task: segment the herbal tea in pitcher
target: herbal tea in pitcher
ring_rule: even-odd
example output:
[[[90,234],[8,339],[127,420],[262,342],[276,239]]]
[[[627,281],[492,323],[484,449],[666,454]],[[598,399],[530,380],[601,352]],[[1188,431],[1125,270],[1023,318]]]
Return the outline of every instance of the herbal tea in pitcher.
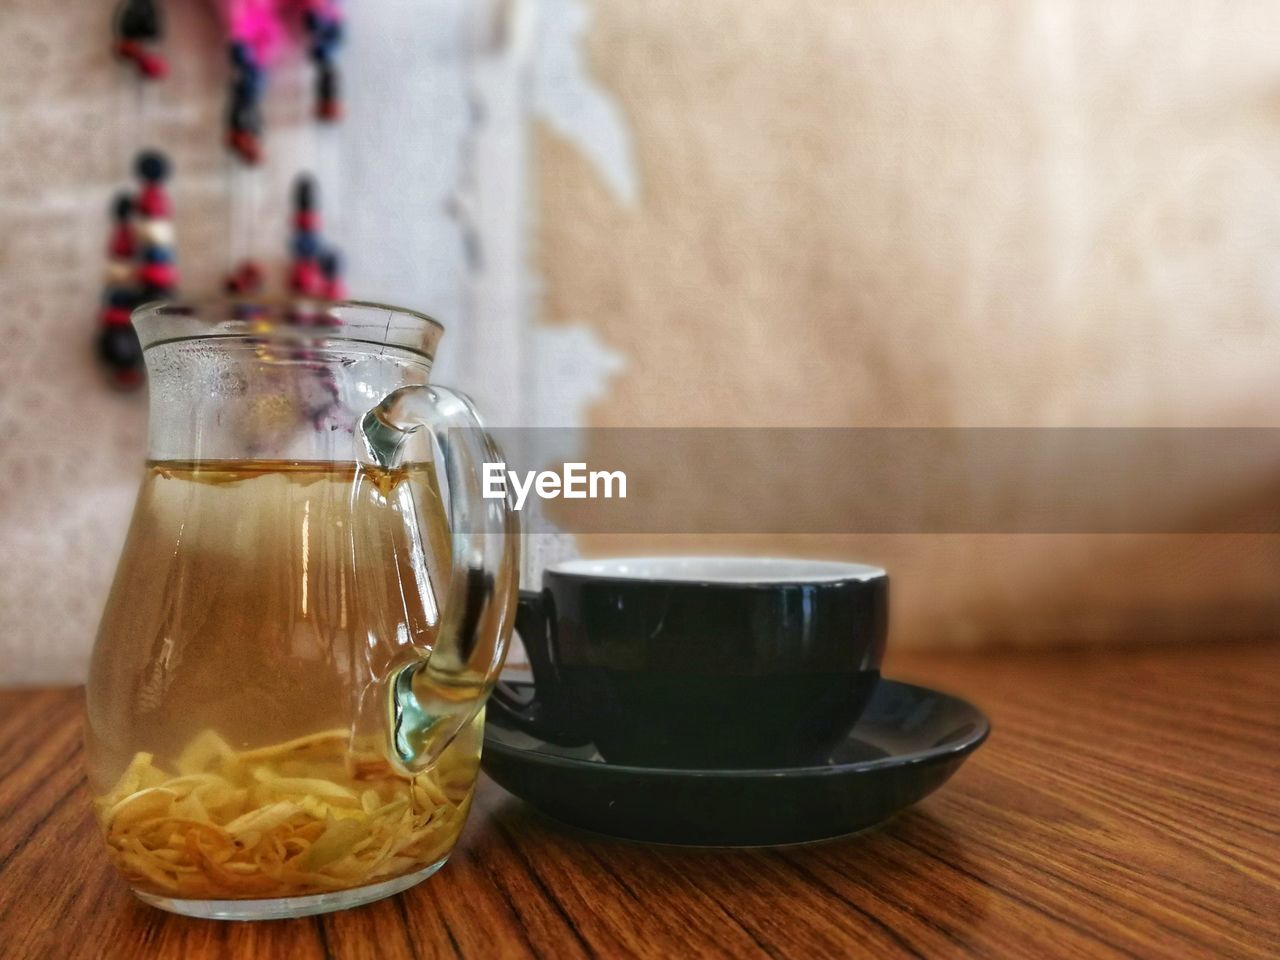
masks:
[[[439,620],[434,601],[448,569],[448,534],[430,464],[388,471],[351,465],[240,463],[213,465],[156,463],[147,472],[96,655],[95,682],[137,691],[128,708],[97,717],[94,735],[99,771],[124,770],[113,784],[95,783],[97,811],[115,863],[138,888],[159,895],[210,899],[319,893],[396,877],[430,866],[450,848],[463,822],[478,764],[479,738],[473,729],[455,739],[433,770],[413,776],[399,772],[378,752],[385,711],[383,685],[397,667],[398,647],[369,639],[402,628],[429,647]],[[162,649],[132,642],[135,637],[155,637]]]
[[[455,395],[413,383],[397,388],[369,414],[343,416],[349,392],[353,405],[370,394],[369,380],[416,361],[386,349],[372,358],[338,329],[263,352],[260,322],[251,348],[201,337],[148,346],[148,363],[156,351],[195,350],[189,411],[215,403],[199,385],[200,362],[213,358],[224,385],[229,362],[242,389],[221,403],[218,424],[236,434],[246,453],[262,452],[264,435],[277,451],[313,457],[202,457],[199,447],[149,463],[95,649],[89,685],[90,783],[111,860],[143,899],[181,913],[238,918],[296,915],[367,902],[415,883],[442,865],[463,827],[479,765],[484,702],[510,631],[514,540],[504,504],[486,535],[467,499],[479,485],[475,465],[497,454],[489,441],[473,428],[443,443],[455,524],[469,517],[466,529],[450,529],[433,462],[406,459],[405,440],[441,407],[459,424],[472,423]],[[315,416],[315,383],[303,384],[292,429],[277,390],[258,408],[251,397],[268,363],[269,381],[327,373],[324,417]],[[164,409],[153,409],[152,451],[169,452]],[[153,384],[153,404],[174,403],[177,384]],[[490,449],[465,451],[466,442],[490,443]]]

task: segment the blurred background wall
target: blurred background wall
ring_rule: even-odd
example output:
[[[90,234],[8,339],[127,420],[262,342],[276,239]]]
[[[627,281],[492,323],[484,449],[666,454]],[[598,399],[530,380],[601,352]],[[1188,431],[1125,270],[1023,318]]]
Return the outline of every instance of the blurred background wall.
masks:
[[[584,0],[367,0],[351,5],[347,123],[332,137],[306,123],[308,75],[298,62],[279,70],[268,98],[269,166],[246,188],[219,148],[225,90],[223,50],[213,13],[199,0],[169,0],[171,79],[141,99],[108,55],[111,2],[4,0],[0,30],[9,63],[0,86],[0,328],[10,368],[0,391],[0,683],[78,680],[122,538],[144,451],[145,403],[102,386],[90,350],[109,200],[137,147],[152,142],[174,156],[179,255],[187,293],[216,290],[238,222],[253,221],[253,252],[273,265],[284,261],[287,183],[303,164],[319,175],[333,238],[347,249],[353,293],[434,312],[451,328],[437,376],[476,393],[495,422],[611,425],[1280,426],[1280,54],[1280,8],[1263,0],[1176,0],[1157,8],[1145,3],[778,0],[626,3]],[[586,552],[719,549],[843,556],[885,564],[894,576],[894,642],[905,645],[1183,640],[1280,633],[1280,536],[947,536],[919,534],[870,537],[598,537],[575,545]],[[681,482],[714,482],[683,463]],[[1208,489],[1203,504],[1230,510]]]
[[[543,323],[588,319],[628,363],[592,416],[597,424],[952,426],[1278,426],[1280,420],[1280,56],[1280,7],[1250,0],[1177,0],[1169,4],[989,0],[973,3],[813,0],[752,4],[655,2],[642,5],[600,4],[586,41],[593,71],[624,105],[634,140],[641,195],[625,204],[553,130],[537,131],[540,217],[535,255],[546,286]],[[863,558],[885,565],[893,578],[893,642],[902,646],[1196,640],[1280,634],[1280,538],[1273,536],[900,535],[847,537],[612,537],[579,544],[591,552],[716,548]],[[1249,509],[1206,488],[1186,504],[1192,515]],[[762,460],[741,466],[773,477],[786,466]],[[680,483],[713,482],[682,463]],[[1260,482],[1280,500],[1280,475]]]

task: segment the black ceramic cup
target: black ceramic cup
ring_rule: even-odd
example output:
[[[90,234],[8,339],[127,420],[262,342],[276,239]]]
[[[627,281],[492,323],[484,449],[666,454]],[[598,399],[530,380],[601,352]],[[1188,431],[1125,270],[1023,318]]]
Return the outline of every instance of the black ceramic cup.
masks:
[[[760,769],[825,763],[858,719],[877,682],[887,633],[887,575],[879,568],[847,563],[787,559],[669,557],[569,561],[547,569],[541,593],[521,593],[516,625],[534,673],[534,699],[525,702],[500,683],[491,702],[493,719],[561,745],[593,742],[606,762],[637,766],[718,769]]]

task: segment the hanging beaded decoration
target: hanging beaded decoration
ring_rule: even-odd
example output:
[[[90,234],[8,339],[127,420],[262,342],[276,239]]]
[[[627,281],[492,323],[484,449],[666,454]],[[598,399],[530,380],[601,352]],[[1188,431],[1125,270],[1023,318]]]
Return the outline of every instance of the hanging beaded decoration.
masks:
[[[115,42],[114,51],[117,57],[133,65],[140,76],[150,79],[157,79],[166,75],[168,68],[167,61],[158,51],[157,46],[163,35],[163,20],[155,0],[122,0],[117,10],[115,21]]]
[[[316,68],[315,93],[315,115],[320,121],[331,122],[340,119],[342,111],[340,76],[336,60],[336,55],[343,38],[344,26],[336,0],[304,0],[304,24],[309,36],[309,56]]]
[[[171,202],[164,186],[170,172],[169,162],[161,152],[149,150],[140,153],[135,162],[135,172],[142,184],[136,197],[124,192],[118,194],[112,204],[112,225],[108,246],[108,258],[97,348],[99,356],[107,368],[111,384],[122,389],[136,388],[143,382],[142,352],[130,320],[131,311],[141,303],[173,297],[179,278],[175,261]]]
[[[326,245],[322,237],[318,190],[314,180],[309,174],[300,174],[295,180],[293,190],[293,213],[291,249],[291,261],[287,276],[287,288],[301,300],[292,318],[295,322],[312,323],[321,314],[306,306],[305,301],[346,299],[346,289],[342,274],[343,263],[340,251]]]
[[[293,193],[293,229],[291,247],[291,263],[288,275],[288,286],[291,292],[303,297],[320,298],[324,296],[324,277],[319,264],[322,248],[317,190],[314,180],[309,175],[303,174],[296,177]]]
[[[231,74],[226,143],[233,157],[252,167],[263,160],[263,105],[268,69],[291,33],[301,27],[307,58],[314,68],[314,117],[326,123],[340,119],[343,112],[337,54],[346,29],[338,0],[210,0],[221,9],[227,26]],[[136,193],[121,192],[113,203],[106,275],[96,348],[115,386],[128,389],[144,382],[141,350],[129,314],[143,302],[175,297],[179,280],[175,259],[172,203],[165,187],[171,167],[164,155],[151,149],[138,155],[134,169],[141,183]],[[322,242],[316,185],[308,175],[294,183],[293,234],[286,285],[295,295],[310,302],[346,298],[341,254]],[[114,53],[138,78],[155,79],[165,76],[169,66],[159,50],[164,25],[158,0],[120,0],[114,20]],[[247,317],[261,312],[252,303],[265,287],[265,272],[254,259],[235,256],[241,232],[234,227],[242,219],[252,233],[254,173],[243,170],[244,180],[229,183],[231,217],[229,262],[236,264],[225,280],[226,291],[240,298]],[[329,314],[316,306],[298,310],[295,322],[322,323]],[[142,130],[144,99],[139,93],[137,130]],[[240,199],[250,212],[246,218],[235,216]]]
[[[240,159],[251,165],[260,163],[263,152],[262,100],[265,90],[267,70],[275,59],[287,36],[286,21],[299,12],[308,38],[308,56],[316,68],[315,93],[315,116],[322,121],[335,121],[341,117],[340,78],[336,58],[345,28],[337,0],[224,0],[229,34],[229,52],[232,74],[227,114],[227,145]]]
[[[166,155],[150,149],[139,155],[134,170],[143,184],[136,203],[135,233],[138,244],[140,265],[138,275],[140,294],[143,302],[171,298],[176,292],[178,277],[174,251],[174,232],[172,220],[172,205],[164,185],[170,174],[170,165]]]
[[[227,146],[246,163],[256,165],[262,160],[262,117],[261,102],[265,85],[265,70],[253,48],[245,41],[233,40],[229,48],[232,75],[227,120]]]
[[[118,388],[127,389],[139,386],[142,381],[142,354],[138,339],[130,323],[130,314],[137,302],[133,262],[135,246],[131,223],[133,212],[133,199],[127,192],[120,192],[112,203],[112,227],[108,244],[108,257],[102,306],[100,312],[100,330],[97,340],[97,351],[107,370],[111,383]]]

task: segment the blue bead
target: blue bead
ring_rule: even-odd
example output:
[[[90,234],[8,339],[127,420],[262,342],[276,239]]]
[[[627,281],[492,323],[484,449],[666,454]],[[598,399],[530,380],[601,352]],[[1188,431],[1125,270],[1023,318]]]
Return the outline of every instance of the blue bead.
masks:
[[[316,208],[318,201],[318,188],[314,179],[310,174],[302,173],[295,178],[293,189],[293,204],[296,210],[311,211]]]
[[[142,363],[142,350],[136,333],[130,325],[111,325],[102,329],[99,335],[97,345],[99,357],[113,370],[123,372],[139,368]]]
[[[260,72],[255,73],[247,72],[242,74],[233,81],[233,89],[236,96],[246,99],[254,100],[261,99],[265,86],[265,76]]]
[[[166,155],[156,150],[146,150],[138,154],[135,163],[135,173],[140,179],[150,182],[159,182],[168,178],[171,168],[169,161]]]
[[[257,69],[256,59],[248,45],[242,41],[233,41],[229,47],[230,62],[240,70]]]
[[[293,242],[293,252],[296,257],[308,259],[316,257],[320,252],[321,248],[320,239],[314,232],[306,231],[300,231],[295,234]]]
[[[344,265],[342,255],[340,251],[334,248],[330,248],[323,253],[320,258],[320,267],[324,275],[330,279],[336,278],[342,274]]]

